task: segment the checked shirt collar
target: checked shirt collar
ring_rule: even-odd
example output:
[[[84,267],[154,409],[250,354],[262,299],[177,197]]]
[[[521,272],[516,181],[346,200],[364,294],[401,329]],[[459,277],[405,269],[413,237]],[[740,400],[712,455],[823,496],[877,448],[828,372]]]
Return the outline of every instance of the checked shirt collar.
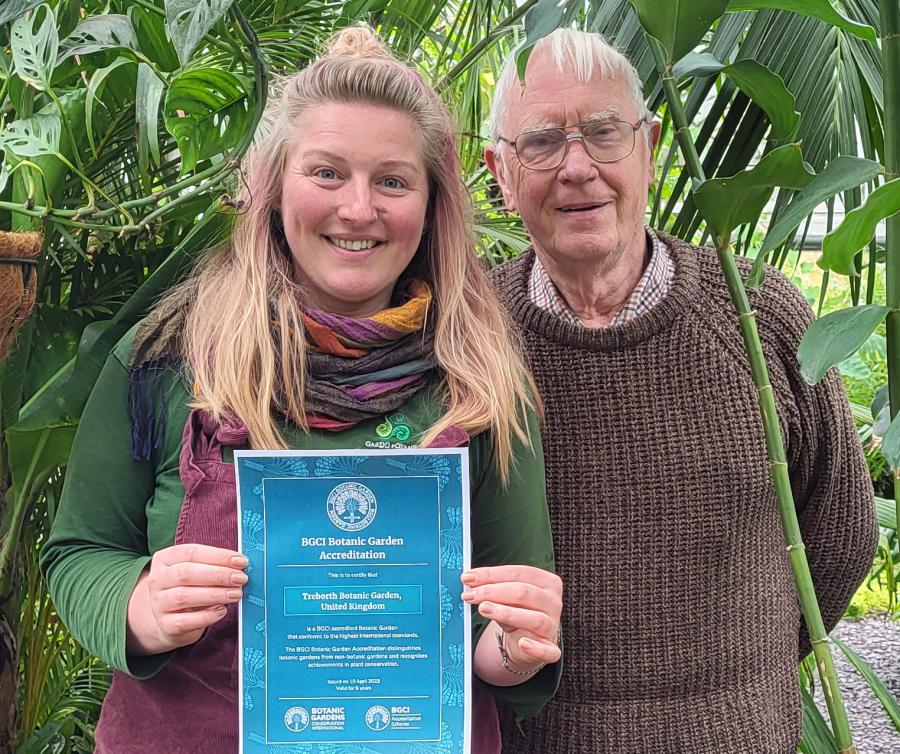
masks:
[[[665,245],[651,228],[647,227],[646,231],[650,253],[649,263],[625,305],[617,313],[608,326],[621,325],[648,311],[663,299],[670,289],[674,275],[674,265],[669,252]],[[528,295],[532,303],[571,324],[583,326],[581,321],[569,306],[548,275],[536,254],[529,279]]]

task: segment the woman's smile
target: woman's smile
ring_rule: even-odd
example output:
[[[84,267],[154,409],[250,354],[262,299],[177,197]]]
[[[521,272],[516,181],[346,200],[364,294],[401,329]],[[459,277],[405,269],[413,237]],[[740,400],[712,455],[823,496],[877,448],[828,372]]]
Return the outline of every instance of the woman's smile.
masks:
[[[370,250],[382,245],[383,242],[375,239],[345,239],[335,236],[323,236],[327,241],[333,245],[343,250],[356,252]]]

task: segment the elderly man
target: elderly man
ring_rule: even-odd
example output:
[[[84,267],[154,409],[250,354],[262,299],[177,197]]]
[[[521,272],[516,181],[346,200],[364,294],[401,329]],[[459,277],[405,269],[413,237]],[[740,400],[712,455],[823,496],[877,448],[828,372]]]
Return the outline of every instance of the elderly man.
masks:
[[[644,105],[640,81],[630,63],[596,35],[560,29],[535,46],[521,86],[510,62],[497,85],[492,115],[492,144],[484,154],[509,209],[520,213],[534,248],[494,271],[495,286],[519,328],[545,407],[544,447],[558,567],[569,597],[563,619],[566,658],[560,690],[541,716],[518,729],[511,719],[504,724],[504,751],[517,754],[612,752],[623,754],[794,752],[801,726],[797,661],[810,650],[790,571],[770,477],[754,387],[733,309],[714,254],[645,227],[644,220],[659,130]],[[826,626],[834,627],[871,563],[877,539],[871,484],[837,372],[811,388],[801,379],[795,355],[799,338],[813,317],[805,301],[785,278],[772,270],[761,292],[753,297],[778,405],[802,529]]]

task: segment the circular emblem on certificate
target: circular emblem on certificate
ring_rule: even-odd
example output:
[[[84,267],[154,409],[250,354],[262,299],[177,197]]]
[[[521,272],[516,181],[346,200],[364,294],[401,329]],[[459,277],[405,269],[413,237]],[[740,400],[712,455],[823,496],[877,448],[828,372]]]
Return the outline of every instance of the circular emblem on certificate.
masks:
[[[329,518],[338,528],[349,532],[358,531],[367,527],[375,518],[377,507],[375,496],[368,487],[360,483],[354,482],[345,482],[336,486],[329,495],[326,502],[326,508]]]
[[[365,723],[372,731],[381,731],[388,727],[391,717],[390,712],[384,706],[376,705],[369,708],[365,715]]]
[[[309,714],[305,708],[298,706],[289,708],[286,712],[283,719],[286,727],[293,732],[301,732],[309,725]]]

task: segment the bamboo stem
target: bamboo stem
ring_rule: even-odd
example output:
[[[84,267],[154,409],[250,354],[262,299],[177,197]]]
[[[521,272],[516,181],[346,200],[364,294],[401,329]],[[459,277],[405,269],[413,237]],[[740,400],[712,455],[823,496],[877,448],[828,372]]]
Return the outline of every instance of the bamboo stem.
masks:
[[[828,639],[817,600],[798,521],[775,401],[756,323],[756,313],[750,306],[746,290],[731,249],[730,232],[716,239],[717,256],[738,316],[740,328],[757,393],[770,467],[791,568],[796,585],[800,605],[808,630],[836,742],[840,752],[849,754],[856,752],[843,703]],[[647,39],[655,60],[676,129],[676,134],[692,178],[699,183],[707,179],[690,135],[689,126],[671,69],[660,44],[648,35]]]
[[[900,82],[900,4],[895,0],[879,0],[883,68],[885,157],[886,181],[900,176]],[[900,212],[886,219],[886,302],[890,309],[886,322],[888,378],[890,403],[890,411],[892,418],[900,411]],[[900,533],[900,469],[894,469],[894,492],[898,529]]]

